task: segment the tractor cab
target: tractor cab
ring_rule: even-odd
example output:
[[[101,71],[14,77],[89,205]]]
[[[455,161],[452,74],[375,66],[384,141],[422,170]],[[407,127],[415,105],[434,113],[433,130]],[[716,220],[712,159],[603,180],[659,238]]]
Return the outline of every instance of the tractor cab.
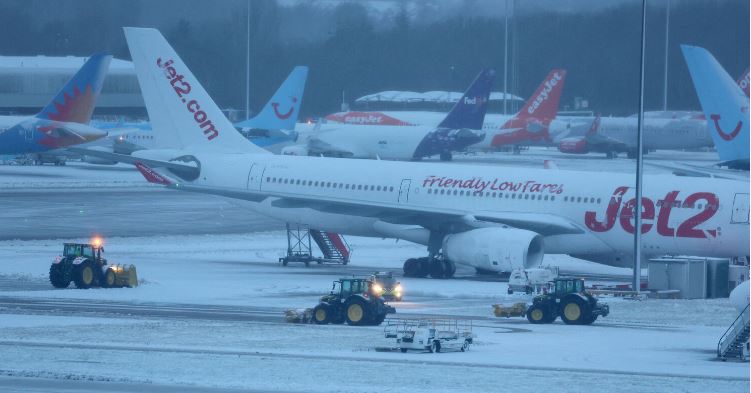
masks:
[[[575,293],[585,293],[584,281],[583,279],[571,278],[558,278],[554,280],[554,292],[555,296],[560,298],[568,294]]]
[[[353,279],[343,278],[333,282],[332,287],[331,294],[343,299],[355,294],[371,294],[371,281],[366,279]]]
[[[101,242],[95,239],[92,243],[88,244],[78,243],[64,243],[63,257],[74,257],[72,258],[81,257],[99,260],[102,258],[103,246],[102,247]]]

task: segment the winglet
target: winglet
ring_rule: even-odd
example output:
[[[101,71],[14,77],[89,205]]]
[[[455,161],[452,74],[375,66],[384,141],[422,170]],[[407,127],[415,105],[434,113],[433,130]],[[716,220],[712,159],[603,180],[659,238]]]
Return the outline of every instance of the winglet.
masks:
[[[139,171],[149,183],[158,184],[167,186],[175,184],[172,181],[161,175],[149,167],[139,161],[134,164]]]

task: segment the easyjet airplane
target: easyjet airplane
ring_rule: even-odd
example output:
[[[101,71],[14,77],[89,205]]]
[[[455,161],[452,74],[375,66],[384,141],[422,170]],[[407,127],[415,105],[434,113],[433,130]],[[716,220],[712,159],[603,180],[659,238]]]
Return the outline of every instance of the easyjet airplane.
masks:
[[[155,29],[125,28],[125,33],[154,130],[174,140],[170,149],[135,152],[136,157],[115,155],[117,159],[135,164],[148,181],[176,190],[211,194],[230,198],[261,214],[318,229],[353,235],[398,238],[426,245],[428,257],[409,259],[403,264],[406,276],[451,277],[458,263],[481,270],[503,271],[539,265],[545,253],[564,254],[617,266],[631,266],[634,225],[633,212],[634,201],[633,176],[610,173],[386,161],[273,155],[247,141],[237,132],[160,33]],[[646,258],[668,254],[724,257],[749,255],[749,184],[730,180],[648,175],[644,177],[642,254]]]

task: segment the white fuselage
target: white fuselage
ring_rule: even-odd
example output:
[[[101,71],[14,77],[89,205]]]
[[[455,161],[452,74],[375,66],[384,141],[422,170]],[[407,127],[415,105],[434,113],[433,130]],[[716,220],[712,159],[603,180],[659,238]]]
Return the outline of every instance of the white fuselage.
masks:
[[[231,191],[255,190],[334,199],[375,206],[386,203],[417,209],[452,209],[476,215],[486,213],[545,213],[567,219],[582,230],[580,234],[547,236],[544,245],[546,253],[564,253],[614,265],[630,266],[633,243],[633,221],[629,209],[624,207],[633,197],[633,176],[605,173],[499,168],[476,166],[379,161],[346,160],[316,157],[294,157],[246,154],[212,154],[187,151],[201,161],[201,175],[192,184]],[[736,181],[668,176],[645,176],[642,249],[645,256],[672,254],[724,257],[749,255],[748,200],[748,184]],[[376,216],[330,213],[303,207],[274,206],[274,197],[260,203],[246,202],[250,208],[260,213],[289,222],[307,224],[315,228],[353,235],[383,237],[399,237],[393,224],[382,223]],[[420,238],[408,240],[424,243]]]

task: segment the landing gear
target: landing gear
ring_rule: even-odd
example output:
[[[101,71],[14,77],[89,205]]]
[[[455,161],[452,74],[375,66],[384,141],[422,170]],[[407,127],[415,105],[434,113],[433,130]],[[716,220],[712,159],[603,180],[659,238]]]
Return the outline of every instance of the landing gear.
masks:
[[[439,258],[432,258],[424,257],[422,258],[411,258],[405,261],[403,268],[405,277],[418,277],[423,278],[428,276],[439,279],[446,278],[451,278],[455,275],[456,268],[455,264],[447,259]]]

